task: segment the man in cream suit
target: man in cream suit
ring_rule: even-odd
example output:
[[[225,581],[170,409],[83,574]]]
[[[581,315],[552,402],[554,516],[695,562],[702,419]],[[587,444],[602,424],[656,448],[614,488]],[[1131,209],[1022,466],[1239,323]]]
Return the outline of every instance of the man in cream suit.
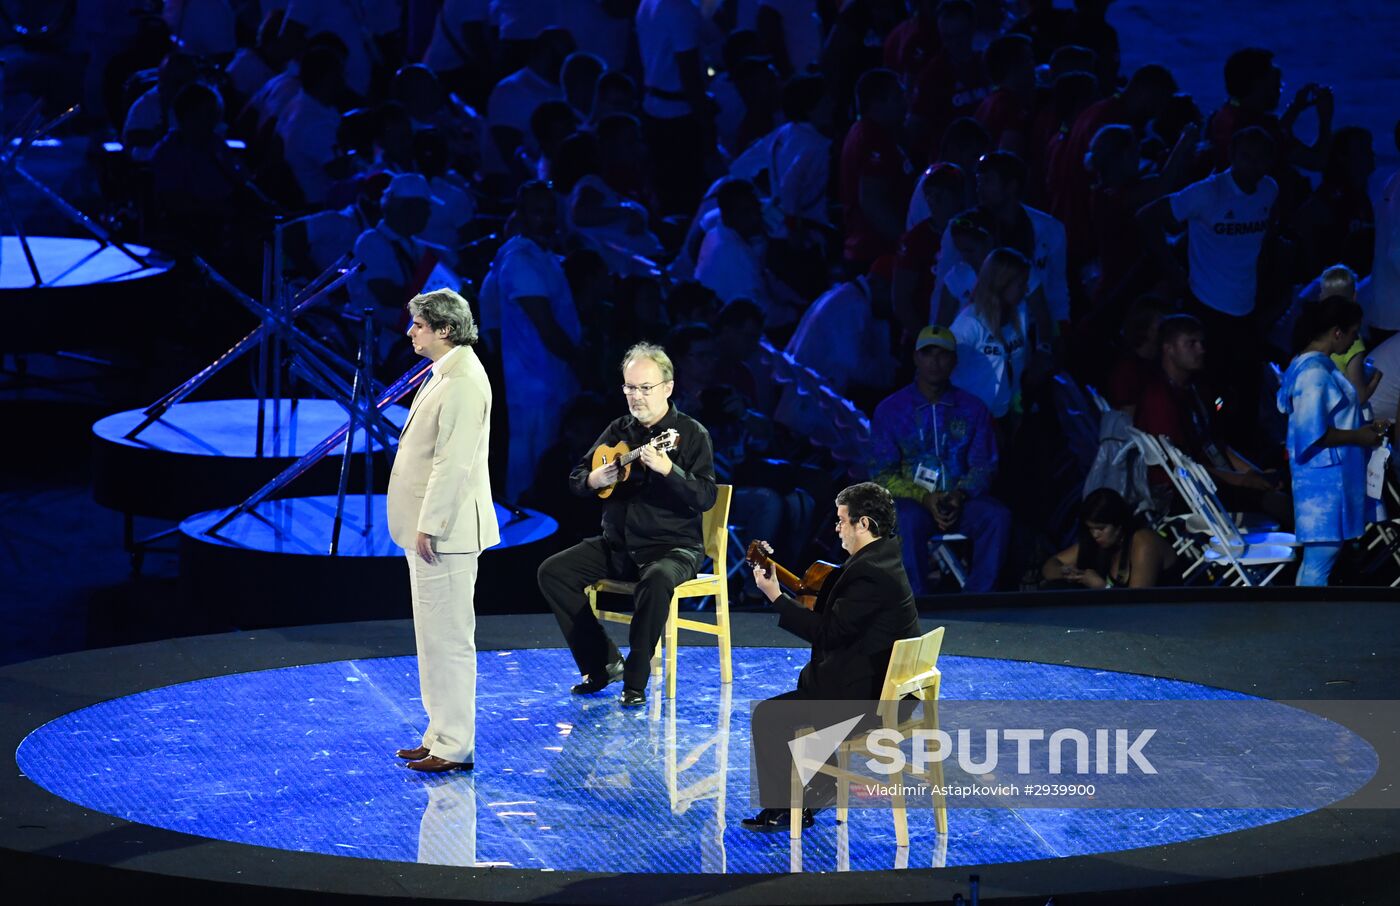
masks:
[[[435,773],[453,770],[471,770],[474,764],[476,656],[473,594],[480,552],[500,542],[487,468],[492,392],[483,368],[471,347],[478,333],[466,300],[452,290],[442,289],[415,296],[407,305],[413,321],[407,333],[416,353],[433,361],[432,373],[417,391],[401,435],[388,489],[387,510],[391,538],[405,551],[409,568],[422,700],[430,721],[419,746],[396,751],[413,770]]]

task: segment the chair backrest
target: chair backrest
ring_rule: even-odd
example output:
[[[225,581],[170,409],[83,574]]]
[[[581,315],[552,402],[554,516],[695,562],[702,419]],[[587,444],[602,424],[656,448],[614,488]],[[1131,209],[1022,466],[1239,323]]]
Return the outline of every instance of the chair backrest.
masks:
[[[1112,407],[1094,386],[1085,384],[1084,390],[1100,413],[1105,414],[1112,411]]]
[[[881,695],[881,710],[890,706],[911,693],[926,701],[936,695],[941,676],[937,664],[946,627],[940,626],[919,637],[900,640],[894,644]]]
[[[713,562],[715,575],[727,576],[726,564],[728,540],[728,518],[732,493],[732,486],[718,483],[716,500],[713,506],[702,515],[702,531],[705,553]]]
[[[1202,467],[1163,436],[1160,442],[1171,463],[1169,471],[1191,510],[1203,519],[1212,532],[1226,548],[1241,549],[1244,543],[1237,526],[1217,495],[1214,483]]]

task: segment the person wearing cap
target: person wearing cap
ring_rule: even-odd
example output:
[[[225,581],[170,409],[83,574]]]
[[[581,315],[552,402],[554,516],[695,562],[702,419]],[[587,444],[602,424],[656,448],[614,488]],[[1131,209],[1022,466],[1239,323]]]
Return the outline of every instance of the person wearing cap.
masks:
[[[915,595],[927,594],[930,571],[928,540],[933,534],[956,533],[967,535],[972,545],[971,567],[963,590],[972,593],[992,591],[1005,560],[1011,525],[1010,510],[987,493],[999,460],[990,411],[981,400],[953,385],[951,378],[958,361],[958,341],[947,327],[930,325],[920,332],[915,344],[915,381],[880,402],[872,418],[871,475],[895,497],[905,569]]]
[[[419,236],[427,226],[436,202],[424,177],[415,173],[401,173],[393,176],[380,198],[380,218],[376,224],[359,235],[354,244],[354,255],[365,266],[349,285],[352,302],[358,308],[371,307],[382,322],[397,329],[404,302],[421,288],[432,267],[431,249]]]

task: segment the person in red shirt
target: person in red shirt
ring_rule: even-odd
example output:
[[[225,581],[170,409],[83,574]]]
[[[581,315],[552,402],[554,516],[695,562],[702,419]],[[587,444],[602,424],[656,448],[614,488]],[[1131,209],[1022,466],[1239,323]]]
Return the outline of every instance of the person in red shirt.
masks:
[[[1297,272],[1301,275],[1314,274],[1331,264],[1342,262],[1364,273],[1370,270],[1373,251],[1375,215],[1368,190],[1370,178],[1375,169],[1375,157],[1371,133],[1366,129],[1348,126],[1338,130],[1333,137],[1321,183],[1303,204],[1293,218],[1292,227],[1298,238]]]
[[[1262,471],[1217,439],[1211,415],[1197,390],[1196,381],[1205,369],[1205,333],[1200,321],[1187,314],[1165,317],[1159,322],[1160,371],[1142,390],[1134,414],[1135,427],[1152,435],[1163,435],[1205,468],[1215,481],[1222,500],[1232,510],[1263,512],[1283,524],[1292,524],[1292,503],[1277,473]],[[1170,478],[1158,467],[1149,472],[1149,482],[1154,485],[1154,492],[1170,496]]]
[[[986,70],[995,87],[978,107],[975,116],[987,131],[993,147],[1027,158],[1030,113],[1035,94],[1035,60],[1030,39],[1026,35],[1013,34],[1000,37],[989,45],[984,56]]]
[[[854,274],[864,274],[877,257],[893,253],[904,230],[905,214],[912,183],[910,163],[897,140],[905,115],[904,93],[897,75],[892,70],[876,69],[864,74],[856,86],[858,121],[846,133],[840,156],[840,193],[845,212],[844,258],[849,271]]]
[[[883,48],[883,65],[899,74],[907,84],[942,47],[937,25],[938,0],[913,0],[910,4],[913,13],[887,35]]]
[[[1160,322],[1174,311],[1166,301],[1156,296],[1143,296],[1133,303],[1124,319],[1118,355],[1107,375],[1104,387],[1104,397],[1113,408],[1125,411],[1131,418],[1148,384],[1154,380],[1159,369],[1160,350],[1159,333]]]
[[[960,117],[971,116],[992,88],[982,58],[973,48],[975,24],[973,5],[967,0],[947,0],[939,6],[937,20],[942,50],[926,63],[915,79],[910,100],[910,113],[916,128],[915,149],[926,153],[939,147],[948,124]]]
[[[1085,162],[1093,180],[1090,201],[1094,253],[1099,263],[1101,277],[1092,292],[1096,311],[1111,319],[1121,308],[1122,301],[1133,296],[1146,282],[1144,265],[1149,253],[1136,224],[1136,212],[1151,201],[1185,187],[1189,180],[1199,133],[1195,125],[1188,125],[1182,131],[1161,173],[1144,174],[1142,170],[1141,144],[1131,128],[1121,125],[1105,126],[1095,135]]]
[[[1140,135],[1151,119],[1157,115],[1176,91],[1176,80],[1166,68],[1156,64],[1147,64],[1136,71],[1122,91],[1091,105],[1081,113],[1072,126],[1063,148],[1056,152],[1054,168],[1050,171],[1047,187],[1050,198],[1050,212],[1065,225],[1069,259],[1073,262],[1084,260],[1092,251],[1089,217],[1089,175],[1082,164],[1093,137],[1104,126],[1118,124],[1131,125]]]
[[[1073,123],[1082,112],[1099,99],[1098,78],[1088,71],[1070,71],[1056,77],[1045,101],[1033,122],[1030,140],[1030,173],[1027,202],[1047,211],[1050,206],[1049,179],[1064,151]]]
[[[1228,150],[1234,133],[1249,126],[1259,126],[1269,133],[1280,153],[1276,157],[1276,168],[1291,165],[1314,171],[1322,170],[1326,161],[1326,152],[1330,139],[1334,104],[1331,89],[1311,83],[1300,88],[1292,102],[1281,117],[1276,114],[1282,92],[1282,71],[1274,62],[1274,53],[1263,48],[1245,48],[1231,54],[1224,67],[1224,80],[1228,99],[1210,118],[1207,136],[1216,152],[1212,162],[1215,172],[1229,168]],[[1313,145],[1305,145],[1292,132],[1298,116],[1311,106],[1317,109],[1318,133]]]
[[[924,327],[931,323],[930,301],[935,283],[934,272],[943,233],[952,217],[963,209],[969,182],[963,170],[954,164],[938,163],[929,168],[922,183],[922,190],[930,212],[929,217],[905,232],[900,240],[894,263],[892,282],[892,296],[893,312],[898,324],[908,335],[909,342]]]

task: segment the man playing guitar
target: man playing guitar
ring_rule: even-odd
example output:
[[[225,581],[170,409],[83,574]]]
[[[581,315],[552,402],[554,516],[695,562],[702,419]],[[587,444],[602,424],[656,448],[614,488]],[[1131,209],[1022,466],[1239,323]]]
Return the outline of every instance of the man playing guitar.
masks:
[[[540,590],[554,613],[584,679],[572,687],[574,694],[591,694],[622,678],[625,684],[619,703],[626,708],[644,705],[651,658],[664,627],[674,587],[696,575],[703,557],[702,514],[713,506],[717,496],[711,439],[703,425],[671,406],[674,372],[671,360],[660,346],[641,342],[629,349],[622,361],[623,388],[630,414],[612,421],[570,475],[571,488],[577,495],[602,497],[602,533],[548,558],[537,571]],[[590,610],[584,589],[602,577],[637,582],[626,662]],[[640,451],[631,466],[623,467],[605,451]]]

